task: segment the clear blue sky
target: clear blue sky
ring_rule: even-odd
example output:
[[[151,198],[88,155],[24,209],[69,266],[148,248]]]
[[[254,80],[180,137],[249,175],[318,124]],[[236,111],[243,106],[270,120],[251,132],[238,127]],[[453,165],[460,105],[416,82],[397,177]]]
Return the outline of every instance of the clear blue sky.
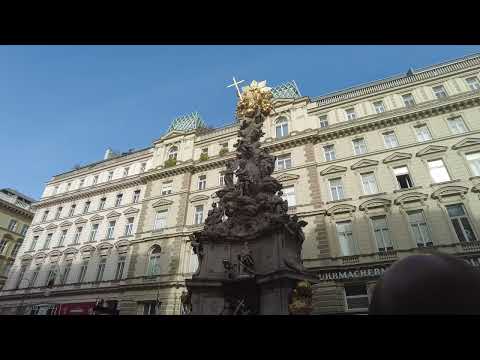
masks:
[[[479,52],[480,46],[148,46],[0,46],[0,153],[2,157],[0,173],[0,187],[11,187],[38,199],[46,182],[54,175],[71,169],[76,164],[85,164],[100,160],[108,146],[120,151],[146,147],[163,134],[173,118],[197,110],[209,125],[218,126],[232,121],[236,101],[232,88],[226,89],[233,75],[246,81],[266,79],[269,84],[274,85],[294,79],[297,83],[303,96],[316,96],[358,84],[406,72],[409,67],[417,68]]]

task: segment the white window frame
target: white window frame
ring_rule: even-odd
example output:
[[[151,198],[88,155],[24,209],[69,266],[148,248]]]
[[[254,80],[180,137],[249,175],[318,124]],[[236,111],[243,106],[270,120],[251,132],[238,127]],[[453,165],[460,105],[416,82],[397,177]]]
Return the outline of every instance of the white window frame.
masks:
[[[99,264],[98,262],[96,277],[95,282],[99,282],[103,281],[103,278],[106,265],[107,258],[104,256],[103,255],[100,259]]]
[[[61,284],[63,285],[67,283],[69,274],[70,274],[71,269],[72,265],[72,260],[68,261],[67,261],[64,267],[64,268],[61,280]]]
[[[336,201],[345,199],[345,193],[343,184],[343,180],[340,176],[339,178],[336,178],[328,179],[328,182],[329,190],[332,201]],[[332,184],[333,180],[334,181],[339,181],[338,185],[332,186]],[[335,198],[333,190],[334,188],[338,198]]]
[[[125,226],[125,231],[124,236],[128,236],[133,235],[133,231],[134,221],[135,221],[134,217],[129,217],[128,219],[127,217],[127,222]]]
[[[343,221],[339,221],[335,222],[335,229],[338,242],[341,256],[353,256],[358,254],[356,243],[353,238],[353,222],[350,220]],[[338,227],[341,223],[342,225],[349,224],[350,230],[343,228]],[[347,244],[342,243],[342,237],[347,240]]]
[[[206,175],[199,175],[198,178],[197,189],[200,190],[205,190],[206,186],[206,182],[207,178]]]
[[[463,203],[458,203],[454,204],[450,204],[445,206],[450,222],[451,226],[453,227],[453,231],[457,239],[460,243],[475,242],[479,241],[477,235],[470,218]],[[448,211],[448,208],[452,206],[460,206],[463,211],[463,215],[451,216]],[[473,234],[474,239],[470,241],[465,228],[464,224],[462,220],[464,218],[470,227]],[[460,225],[460,229],[463,236],[464,240],[460,239],[456,230],[453,220],[457,220],[458,224]]]
[[[57,246],[61,247],[62,246],[64,245],[65,241],[68,231],[69,230],[65,229],[60,232],[59,240]]]
[[[115,207],[118,207],[122,205],[123,195],[123,193],[119,194],[117,194],[115,201]]]
[[[161,257],[161,249],[159,252],[155,252],[156,250],[157,249],[153,249],[150,253],[149,255],[147,269],[147,276],[156,276],[160,275],[161,271],[160,263]]]
[[[378,252],[382,252],[393,251],[394,247],[392,236],[389,225],[388,220],[386,215],[379,215],[370,217],[370,221],[373,233],[373,237],[374,237]],[[378,226],[378,222],[375,222],[380,219],[384,220],[385,224],[384,226]],[[379,246],[379,239],[376,234],[380,234],[381,242],[383,247]],[[387,246],[387,241],[384,239],[387,238],[391,246]]]
[[[276,161],[276,166],[277,170],[283,170],[288,169],[292,167],[292,160],[291,153],[287,153],[289,154],[284,154],[277,156]],[[282,164],[281,166],[280,168],[280,164]],[[286,165],[289,164],[288,166]]]
[[[121,280],[123,277],[124,270],[126,261],[126,257],[125,255],[121,255],[118,257],[114,280]]]
[[[106,202],[106,197],[104,197],[100,199],[99,203],[98,210],[104,210]]]
[[[423,125],[414,126],[414,129],[416,137],[419,142],[424,142],[432,140],[433,137],[429,128],[426,124],[421,124]],[[426,129],[426,131],[423,131],[419,132],[420,129]],[[428,138],[425,138],[425,135],[428,134]]]
[[[402,99],[405,106],[406,107],[411,107],[416,105],[416,103],[415,99],[413,95],[413,93],[407,93],[402,95]],[[406,97],[408,97],[408,101],[407,102]]]
[[[289,135],[289,128],[288,119],[284,117],[280,117],[280,118],[276,120],[275,125],[275,134],[276,138],[283,138]],[[280,137],[279,135],[280,132]]]
[[[116,221],[114,220],[110,220],[107,226],[106,235],[106,239],[114,239],[114,234],[116,223]]]
[[[345,304],[345,308],[347,312],[361,312],[368,311],[368,306],[365,308],[358,307],[350,308],[349,305],[349,300],[352,299],[364,299],[366,298],[369,304],[369,301],[368,290],[365,283],[362,283],[363,287],[364,285],[365,291],[367,293],[360,295],[347,295],[347,291],[346,286],[352,285],[354,284],[345,284],[344,288]],[[356,284],[354,285],[358,285],[360,284]]]
[[[288,207],[295,207],[296,205],[296,201],[295,186],[293,185],[289,185],[291,186],[287,186],[283,187],[282,192],[283,192],[282,199],[288,201]]]
[[[48,233],[50,234],[47,234],[44,245],[43,249],[48,249],[50,246],[51,241],[53,237],[53,233]]]
[[[11,219],[8,226],[8,230],[14,232],[16,232],[17,224],[18,226],[18,221],[15,219]]]
[[[440,99],[448,97],[448,94],[444,85],[442,84],[440,84],[432,87],[432,91],[434,95],[437,99]]]
[[[451,117],[447,119],[447,124],[449,129],[452,134],[461,134],[465,133],[469,131],[467,126],[462,116],[458,114],[458,116]],[[461,124],[461,126],[458,125]]]
[[[99,228],[99,224],[97,223],[93,224],[91,224],[91,227],[89,237],[89,242],[94,242]]]
[[[204,220],[203,218],[204,216],[204,205],[196,205],[194,208],[194,223],[195,225],[199,225],[203,224]],[[201,210],[198,209],[202,208],[201,209]]]
[[[384,113],[386,110],[383,100],[377,100],[372,103],[375,110],[377,114]],[[379,110],[380,108],[380,112]],[[381,106],[378,106],[379,105]]]
[[[432,234],[428,225],[424,209],[413,209],[406,212],[409,229],[413,240],[417,247],[424,247],[433,246]],[[418,221],[412,222],[410,217],[410,213],[420,212],[424,221]],[[418,227],[418,234],[420,234],[422,246],[419,246],[419,242],[415,235],[414,227]],[[423,232],[421,230],[421,224],[425,224],[424,228],[429,241],[425,241],[425,237]]]
[[[378,182],[377,184],[375,173],[372,171],[373,172],[369,172],[360,174],[362,186],[363,191],[365,195],[369,195],[376,194],[379,192]],[[369,179],[366,179],[368,175]],[[372,183],[371,179],[374,179]],[[370,180],[367,182],[364,180]],[[373,183],[374,189],[372,186]],[[371,190],[376,190],[374,191]]]
[[[129,169],[130,169],[129,167],[125,167],[123,173],[123,177],[127,177],[129,173]]]
[[[83,260],[81,264],[79,273],[78,277],[77,282],[80,283],[84,282],[88,268],[89,262],[89,260]]]
[[[74,216],[74,213],[76,208],[76,204],[72,204],[70,208],[68,216],[70,217]]]
[[[49,210],[45,210],[42,216],[42,222],[45,222],[48,216],[49,212]]]
[[[91,201],[86,201],[84,205],[83,214],[89,213],[88,212],[89,208],[91,204]]]
[[[141,191],[139,190],[135,190],[133,194],[132,204],[133,203],[138,203],[139,201]]]
[[[109,171],[107,178],[107,181],[111,181],[113,179],[114,171]]]
[[[480,176],[480,151],[475,152],[466,153],[465,155],[465,159],[473,176]]]
[[[157,210],[155,214],[154,225],[154,230],[161,230],[166,228],[167,227],[168,215],[168,209],[160,209],[162,210]]]
[[[383,138],[384,142],[385,148],[390,149],[398,147],[399,145],[398,139],[394,130],[390,130],[392,131],[387,131],[382,133]],[[392,141],[391,140],[391,139],[394,139],[394,145]],[[390,139],[388,142],[387,139],[387,138]]]
[[[321,115],[319,118],[319,124],[320,128],[327,128],[329,126],[328,117],[327,115]]]
[[[169,182],[165,182],[162,184],[162,188],[161,195],[167,195],[172,193],[173,191],[173,181],[167,181]]]
[[[354,152],[354,155],[362,155],[367,153],[368,151],[367,145],[365,139],[366,138],[357,138],[352,140],[352,144]],[[356,144],[360,144],[360,145],[357,150],[357,148]],[[364,149],[364,150],[362,153],[361,150]]]
[[[18,253],[20,248],[21,248],[23,242],[21,241],[17,241],[14,246],[10,255],[10,257],[11,257],[15,258]],[[1,250],[0,252],[1,254]]]
[[[92,185],[96,185],[98,182],[99,175],[95,175],[93,178],[93,180]]]
[[[225,184],[224,180],[225,178],[225,174],[221,174],[220,172],[219,177],[219,186],[224,186]]]
[[[83,226],[81,226],[76,228],[76,232],[75,232],[73,244],[79,244],[79,239],[83,230]]]
[[[345,108],[345,113],[346,115],[347,121],[353,121],[357,119],[357,116],[354,107],[346,109]]]
[[[331,144],[329,145],[324,145],[323,148],[324,156],[326,162],[336,160],[336,156],[335,145]],[[330,148],[328,149],[325,148]]]
[[[39,235],[34,235],[36,236],[33,236],[29,251],[33,251],[35,249],[37,242],[38,244]]]
[[[172,160],[172,159],[177,160],[178,154],[178,147],[174,145],[173,147],[172,145],[168,151],[168,154],[167,159]]]
[[[471,91],[475,91],[480,90],[480,82],[477,76],[471,76],[473,77],[466,78],[465,81],[467,85]],[[472,80],[472,82],[469,82],[469,80]]]
[[[449,172],[445,162],[443,158],[439,158],[437,159],[432,159],[427,161],[427,165],[429,173],[434,184],[435,183],[441,183],[451,181],[452,179]],[[445,172],[441,175],[444,176],[446,175],[446,178],[438,181],[437,180],[432,172],[432,170],[437,170],[438,172],[438,169],[443,169],[444,171]],[[441,162],[443,166],[430,166],[435,162]]]
[[[405,189],[409,189],[415,187],[415,184],[412,177],[408,166],[406,165],[398,165],[400,166],[392,167],[392,169],[393,175],[396,181],[397,187],[398,190]],[[411,185],[410,187],[402,188],[399,181],[398,180],[397,176],[401,176],[402,175],[408,175],[408,179],[410,180]],[[407,172],[405,173],[400,174],[396,174],[396,169],[403,169],[401,168],[406,168]]]

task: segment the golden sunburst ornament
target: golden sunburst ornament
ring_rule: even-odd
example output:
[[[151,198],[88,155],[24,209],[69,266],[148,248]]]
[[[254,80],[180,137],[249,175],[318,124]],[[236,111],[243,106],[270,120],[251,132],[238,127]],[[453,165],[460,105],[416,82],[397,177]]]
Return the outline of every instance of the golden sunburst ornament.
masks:
[[[272,100],[273,96],[270,88],[266,86],[266,81],[256,82],[258,81],[253,80],[250,85],[242,88],[242,92],[237,105],[237,115],[239,118],[244,117],[253,117],[260,112],[264,116],[268,116],[273,108]]]

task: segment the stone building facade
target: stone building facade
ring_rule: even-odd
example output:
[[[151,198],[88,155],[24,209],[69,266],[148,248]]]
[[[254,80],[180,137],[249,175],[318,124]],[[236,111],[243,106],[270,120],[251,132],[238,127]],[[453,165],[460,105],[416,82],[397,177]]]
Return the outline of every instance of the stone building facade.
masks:
[[[458,255],[476,266],[480,265],[480,204],[478,200],[480,189],[480,56],[474,55],[314,98],[302,96],[293,82],[274,88],[275,112],[265,121],[263,145],[278,158],[275,175],[284,186],[283,195],[289,202],[290,211],[308,222],[302,253],[304,265],[320,277],[314,292],[315,313],[365,312],[371,290],[379,276],[396,260],[417,253],[436,250]],[[184,280],[195,271],[197,263],[189,245],[189,235],[200,228],[215,198],[214,194],[223,184],[222,172],[228,159],[232,159],[238,127],[237,123],[208,131],[197,113],[175,120],[165,135],[146,149],[118,156],[54,177],[47,185],[41,200],[36,205],[35,218],[0,298],[0,306],[8,312],[22,304],[25,312],[45,302],[49,308],[59,304],[93,303],[98,298],[116,301],[121,314],[180,314],[180,293],[184,290]],[[94,224],[99,224],[98,237],[90,241],[87,233],[82,233],[77,245],[74,233],[82,225],[89,232]],[[74,204],[78,204],[74,214],[55,216],[60,206],[65,213]],[[117,224],[112,238],[103,236],[112,220]],[[132,235],[125,236],[123,229],[133,217]],[[48,249],[40,248],[51,233],[53,241]],[[86,262],[88,270],[82,279],[77,275]],[[92,209],[83,215],[82,208],[88,199]],[[121,192],[126,200],[117,206],[115,200]],[[100,198],[107,198],[104,209],[98,210]],[[73,265],[67,277],[63,276],[69,262]],[[66,229],[65,243],[57,243]],[[135,191],[141,192],[136,202],[132,201]],[[124,263],[121,275],[118,271],[121,258]],[[115,176],[108,181],[108,172],[114,170]],[[91,183],[97,173],[99,177],[96,184]],[[123,177],[126,166],[132,171]],[[78,189],[78,183],[84,178],[84,184]],[[53,277],[55,283],[45,287]]]
[[[0,290],[6,281],[29,227],[34,215],[30,205],[35,201],[33,199],[12,189],[0,189]]]

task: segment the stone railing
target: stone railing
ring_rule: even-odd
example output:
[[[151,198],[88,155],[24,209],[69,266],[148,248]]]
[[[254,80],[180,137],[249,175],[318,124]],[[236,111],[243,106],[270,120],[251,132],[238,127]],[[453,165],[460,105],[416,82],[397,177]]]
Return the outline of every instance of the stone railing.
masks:
[[[22,201],[19,201],[16,197],[12,196],[9,196],[5,194],[0,192],[0,199],[5,201],[16,206],[24,209],[30,211],[30,204],[28,204]]]
[[[342,263],[345,264],[355,264],[359,263],[359,256],[357,255],[353,255],[355,256],[347,256],[342,258]]]
[[[471,242],[463,242],[462,241],[461,246],[464,251],[479,251],[480,249],[480,241],[475,241]]]
[[[386,252],[381,252],[377,253],[377,259],[380,260],[393,260],[398,258],[398,256],[396,252],[394,251],[384,251]]]

